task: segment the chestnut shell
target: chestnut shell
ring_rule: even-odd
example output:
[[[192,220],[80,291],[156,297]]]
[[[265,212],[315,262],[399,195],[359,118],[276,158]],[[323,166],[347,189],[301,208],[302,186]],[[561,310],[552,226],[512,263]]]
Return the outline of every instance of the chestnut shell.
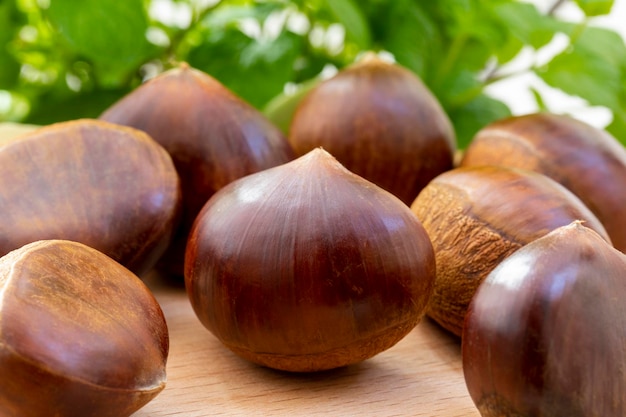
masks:
[[[434,281],[435,267],[432,246],[424,230],[407,206],[391,194],[345,169],[327,152],[316,149],[297,160],[235,181],[216,193],[205,206],[194,224],[187,249],[185,268],[186,287],[194,311],[204,325],[231,350],[246,359],[272,368],[301,372],[335,368],[364,360],[391,347],[415,327],[423,315]]]
[[[576,222],[560,228],[530,243],[503,261],[482,283],[470,305],[463,332],[462,349],[464,374],[469,393],[484,417],[509,416],[560,416],[583,417],[589,416],[620,417],[626,415],[626,307],[626,256],[612,247],[594,231]]]
[[[179,179],[171,159],[165,150],[142,131],[101,121],[85,119],[54,124],[13,139],[0,148],[0,237],[0,256],[33,241],[49,239],[60,239],[78,241],[101,251],[139,275],[153,267],[168,246],[179,219],[181,197]]]
[[[451,123],[437,99],[416,75],[404,67],[386,62],[374,56],[368,56],[360,61],[344,69],[333,77],[322,82],[308,93],[298,106],[289,129],[289,141],[298,155],[302,155],[317,147],[323,147],[349,170],[394,194],[409,206],[421,189],[435,176],[452,168],[457,143]]]
[[[463,154],[460,166],[483,165],[503,165],[536,171],[548,176],[573,192],[585,203],[604,225],[614,246],[622,252],[626,252],[626,148],[607,132],[568,116],[546,113],[538,113],[507,118],[490,124],[479,131]]]
[[[427,314],[443,327],[457,336],[461,335],[464,317],[470,301],[479,285],[493,268],[517,249],[557,228],[578,220],[584,220],[586,226],[600,233],[606,240],[611,242],[603,226],[595,216],[575,195],[559,184],[544,175],[529,171],[499,166],[458,167],[437,177],[419,194],[411,207],[430,236],[435,251],[437,266],[437,277]]]
[[[14,417],[64,416],[69,417],[119,417],[128,416],[143,406],[163,390],[166,382],[165,366],[169,348],[168,328],[159,305],[143,282],[128,270],[102,253],[77,242],[53,240],[33,242],[0,258],[0,388],[0,415]]]
[[[206,201],[219,189],[236,179],[292,160],[295,156],[283,133],[256,109],[235,95],[218,81],[207,74],[183,64],[180,67],[167,71],[148,81],[114,104],[101,115],[100,119],[137,128],[146,132],[167,150],[171,156],[181,179],[183,210],[181,225],[171,249],[167,253],[164,264],[169,271],[182,275],[185,242],[192,223]]]

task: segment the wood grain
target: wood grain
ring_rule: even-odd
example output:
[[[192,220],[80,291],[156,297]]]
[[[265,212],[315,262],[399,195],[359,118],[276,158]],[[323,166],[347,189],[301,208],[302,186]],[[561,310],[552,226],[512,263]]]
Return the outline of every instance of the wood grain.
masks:
[[[182,287],[169,285],[163,279],[150,275],[146,281],[159,301],[166,316],[170,333],[170,351],[167,369],[168,381],[166,389],[132,417],[150,417],[179,416],[190,417],[251,415],[260,416],[409,416],[466,417],[479,415],[467,392],[461,368],[460,343],[427,319],[395,346],[371,359],[359,364],[315,374],[294,374],[276,371],[251,364],[233,354],[205,329],[197,319]]]

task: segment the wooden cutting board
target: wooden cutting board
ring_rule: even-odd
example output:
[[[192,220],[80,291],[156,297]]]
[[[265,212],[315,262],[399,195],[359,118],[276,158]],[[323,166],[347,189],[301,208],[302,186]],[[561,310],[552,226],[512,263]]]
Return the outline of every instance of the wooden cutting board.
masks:
[[[267,369],[247,362],[233,354],[202,326],[192,309],[182,285],[174,286],[157,276],[151,275],[145,279],[160,303],[166,317],[170,334],[170,350],[167,368],[168,380],[166,388],[152,401],[132,416],[137,417],[175,416],[180,417],[229,416],[405,416],[458,417],[479,416],[467,392],[462,372],[459,340],[446,333],[427,318],[394,347],[362,363],[335,370],[312,374],[294,374]]]

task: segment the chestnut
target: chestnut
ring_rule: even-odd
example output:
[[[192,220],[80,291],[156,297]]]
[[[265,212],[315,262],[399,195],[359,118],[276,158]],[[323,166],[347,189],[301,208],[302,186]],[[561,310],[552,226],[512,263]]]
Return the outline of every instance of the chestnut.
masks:
[[[535,172],[499,166],[477,166],[456,168],[440,175],[422,190],[411,207],[430,236],[436,254],[437,274],[434,291],[426,313],[443,327],[457,336],[461,335],[464,317],[470,301],[479,285],[493,268],[517,249],[555,229],[577,220],[585,220],[585,225],[595,230],[610,242],[604,227],[591,211],[569,190],[544,175]]]
[[[63,416],[68,417],[122,417],[131,415],[161,392],[166,384],[166,363],[169,347],[168,329],[161,308],[149,290],[137,276],[101,252],[77,242],[58,240],[47,240],[30,243],[0,258],[0,387],[0,415],[15,417]]]
[[[499,120],[485,127],[478,132],[466,150],[460,164],[464,166],[477,165],[503,165],[532,170],[547,175],[567,188],[579,197],[591,210],[604,225],[614,246],[622,252],[626,252],[626,148],[607,132],[568,116],[548,113],[537,113]]]
[[[0,256],[33,241],[51,239],[61,239],[81,242],[106,254],[139,275],[153,266],[168,246],[177,224],[180,208],[180,190],[179,179],[172,161],[166,151],[146,134],[138,130],[101,121],[84,119],[59,123],[44,127],[13,139],[0,148],[0,210],[3,214],[0,220]]]
[[[344,366],[367,359],[394,345],[414,328],[423,316],[435,276],[435,258],[429,238],[417,219],[406,205],[390,193],[349,171],[327,152],[318,148],[291,162],[239,179],[219,190],[207,203],[194,223],[187,247],[185,266],[186,289],[194,310],[202,324],[227,347],[243,358],[264,366],[294,372],[318,371]]]
[[[626,281],[626,256],[612,247],[599,235],[579,222],[561,227],[519,249],[495,268],[479,287],[467,313],[462,340],[462,353],[464,376],[469,393],[483,417],[510,416],[588,416],[621,417],[626,415]]]
[[[295,156],[283,133],[261,113],[229,90],[214,78],[183,63],[178,67],[163,73],[143,84],[114,104],[101,115],[100,119],[123,125],[131,126],[146,132],[170,153],[181,179],[183,205],[181,223],[174,240],[161,264],[168,272],[183,275],[184,249],[190,227],[198,213],[211,195],[231,181],[252,173],[290,161]]]
[[[302,155],[317,147],[323,147],[349,170],[394,194],[409,206],[422,188],[435,176],[452,168],[456,145],[456,137],[450,121],[437,99],[415,74],[402,66],[384,61],[373,54],[367,54],[364,58],[314,87],[298,105],[289,129],[288,139],[297,154]]]

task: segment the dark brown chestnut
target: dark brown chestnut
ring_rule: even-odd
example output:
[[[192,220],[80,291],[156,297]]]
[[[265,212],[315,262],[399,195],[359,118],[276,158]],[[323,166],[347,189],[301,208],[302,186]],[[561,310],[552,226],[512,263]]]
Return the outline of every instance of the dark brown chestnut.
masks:
[[[604,225],[615,247],[626,253],[626,149],[609,133],[568,116],[548,113],[537,113],[507,118],[493,123],[480,130],[465,151],[461,162],[461,166],[480,165],[504,165],[537,171],[552,178],[573,192],[585,203]]]
[[[169,244],[180,212],[180,184],[174,165],[166,151],[142,131],[101,121],[84,119],[50,125],[13,139],[0,148],[0,256],[35,240],[58,239],[78,241],[101,251],[138,274],[142,274],[153,266]]]
[[[292,162],[242,178],[221,189],[208,201],[195,222],[187,248],[185,267],[186,288],[193,308],[202,323],[226,346],[245,359],[273,368],[298,372],[330,369],[362,361],[391,347],[413,329],[422,318],[435,276],[434,254],[428,236],[408,207],[393,195],[347,170],[325,151],[318,148]]]
[[[557,229],[518,250],[494,269],[480,286],[468,310],[462,338],[462,353],[464,374],[469,393],[483,417],[516,416],[623,417],[626,413],[626,255],[616,250],[594,231],[576,222]]]
[[[0,258],[0,394],[0,415],[8,417],[128,417],[159,394],[166,385],[166,364],[169,348],[168,330],[162,311],[154,297],[141,280],[127,269],[102,253],[77,242],[52,240],[33,242]]]
[[[435,176],[452,168],[456,144],[456,138],[450,121],[436,98],[415,74],[399,65],[386,62],[369,53],[361,60],[313,88],[298,105],[289,129],[289,141],[298,155],[302,155],[319,146],[324,148],[349,170],[394,194],[409,206],[421,189]]]
[[[167,71],[142,85],[105,111],[99,118],[119,124],[131,126],[145,131],[166,149],[172,157],[181,179],[183,199],[183,212],[181,225],[175,240],[162,263],[169,271],[182,275],[185,244],[190,227],[199,211],[211,195],[231,181],[252,173],[290,161],[294,158],[294,154],[282,132],[253,107],[235,95],[218,81],[207,74],[183,64],[177,68]]]
[[[544,175],[529,171],[497,166],[455,168],[437,177],[418,195],[411,208],[420,220],[430,237],[435,251],[437,266],[437,276],[434,292],[426,313],[443,327],[456,335],[461,336],[464,317],[470,301],[479,285],[493,268],[517,249],[555,229],[576,220],[585,220],[587,226],[597,231],[608,241],[610,240],[603,226],[593,214],[575,195],[559,184]]]

